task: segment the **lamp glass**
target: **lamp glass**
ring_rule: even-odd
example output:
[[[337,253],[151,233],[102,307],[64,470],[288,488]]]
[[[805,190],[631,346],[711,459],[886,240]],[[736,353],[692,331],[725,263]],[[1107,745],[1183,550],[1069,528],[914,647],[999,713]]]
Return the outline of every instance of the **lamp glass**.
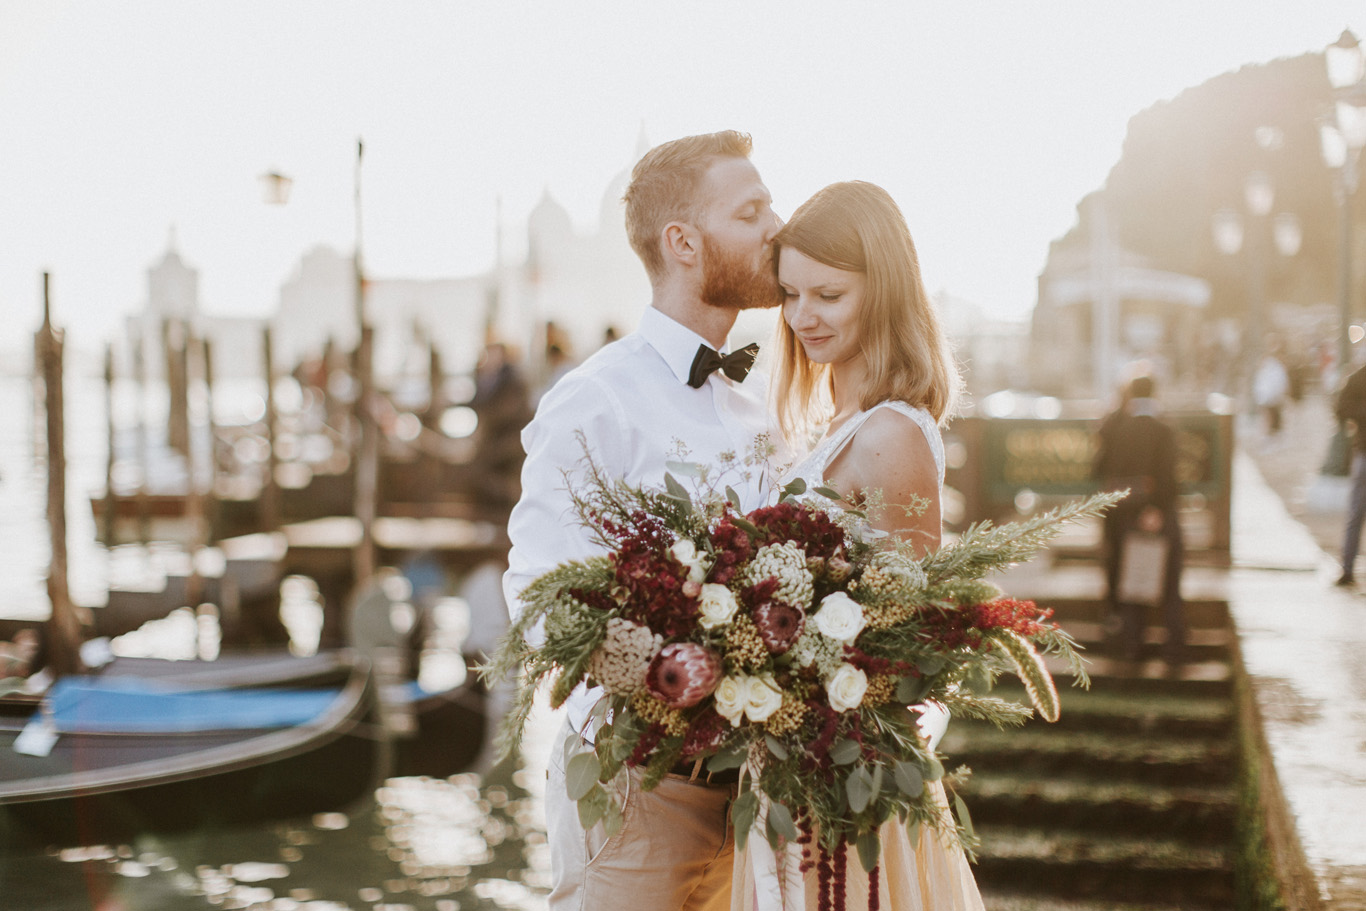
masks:
[[[1215,245],[1220,252],[1226,255],[1232,255],[1238,253],[1241,249],[1243,241],[1243,228],[1242,221],[1238,213],[1232,209],[1222,209],[1215,212],[1212,219],[1212,232]]]
[[[1348,147],[1345,137],[1335,124],[1325,122],[1320,124],[1320,134],[1321,152],[1324,163],[1330,168],[1335,169],[1342,168],[1346,162]]]
[[[1347,145],[1352,149],[1360,149],[1366,146],[1366,109],[1347,102],[1340,102],[1335,105],[1336,120],[1338,128],[1342,134]]]
[[[1259,217],[1269,214],[1274,203],[1275,195],[1274,186],[1269,176],[1263,172],[1254,172],[1248,176],[1245,186],[1245,199],[1247,207],[1250,213]]]
[[[1281,213],[1275,216],[1273,223],[1273,237],[1278,252],[1286,256],[1294,256],[1299,252],[1302,241],[1302,230],[1298,219],[1293,213]]]
[[[1336,42],[1325,49],[1325,64],[1329,81],[1333,88],[1342,89],[1361,81],[1366,71],[1366,64],[1360,44],[1350,30],[1345,30]]]
[[[260,176],[264,201],[268,204],[275,205],[283,205],[288,202],[293,180],[285,175],[273,171]]]

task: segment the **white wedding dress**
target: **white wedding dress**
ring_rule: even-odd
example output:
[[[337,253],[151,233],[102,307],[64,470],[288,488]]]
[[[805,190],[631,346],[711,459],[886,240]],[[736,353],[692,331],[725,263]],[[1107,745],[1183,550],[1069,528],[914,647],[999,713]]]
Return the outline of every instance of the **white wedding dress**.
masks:
[[[921,826],[914,846],[906,829],[894,816],[880,829],[881,855],[877,868],[879,908],[897,911],[985,911],[964,851],[956,842],[942,783],[927,784],[942,809],[948,827],[943,832]],[[802,848],[797,844],[782,844],[775,853],[763,836],[762,822],[748,838],[744,851],[736,851],[731,911],[818,911],[817,873],[815,868],[801,872]],[[941,491],[945,472],[944,446],[936,422],[926,410],[898,401],[885,401],[855,415],[818,443],[815,449],[782,478],[785,485],[800,476],[810,488],[825,485],[826,470],[872,414],[883,407],[891,409],[915,422],[925,435],[936,464]],[[868,907],[869,879],[852,847],[847,853],[845,907],[836,911],[863,911]],[[920,727],[935,745],[947,724],[947,714],[928,711]]]

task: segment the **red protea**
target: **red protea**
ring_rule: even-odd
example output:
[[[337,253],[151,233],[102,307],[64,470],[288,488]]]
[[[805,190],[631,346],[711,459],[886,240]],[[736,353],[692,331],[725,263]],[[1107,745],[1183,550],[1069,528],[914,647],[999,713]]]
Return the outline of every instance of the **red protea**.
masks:
[[[652,694],[671,708],[685,708],[695,705],[712,692],[720,679],[722,667],[720,658],[712,651],[698,644],[687,642],[677,642],[665,646],[655,657],[647,674],[646,684]]]
[[[752,616],[760,637],[771,654],[778,655],[788,651],[800,635],[804,627],[805,617],[801,610],[785,603],[772,601],[767,601],[757,606],[754,610]]]

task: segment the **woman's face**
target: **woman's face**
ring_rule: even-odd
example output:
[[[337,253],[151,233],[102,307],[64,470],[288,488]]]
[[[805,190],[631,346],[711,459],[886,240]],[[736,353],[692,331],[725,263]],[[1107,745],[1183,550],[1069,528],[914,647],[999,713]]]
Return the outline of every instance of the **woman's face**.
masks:
[[[784,294],[783,317],[812,361],[823,364],[843,363],[861,356],[861,349],[857,319],[865,287],[865,276],[861,273],[842,270],[821,263],[790,247],[782,247],[779,259],[779,283]]]

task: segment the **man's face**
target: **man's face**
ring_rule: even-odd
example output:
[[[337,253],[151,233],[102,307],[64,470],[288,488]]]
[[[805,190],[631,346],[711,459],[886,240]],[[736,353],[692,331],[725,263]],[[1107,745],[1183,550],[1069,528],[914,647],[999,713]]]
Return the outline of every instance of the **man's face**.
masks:
[[[724,158],[715,162],[707,172],[702,185],[703,204],[698,226],[703,236],[702,257],[703,269],[701,299],[709,305],[735,310],[778,306],[782,300],[772,253],[772,240],[782,223],[771,207],[771,198],[756,169],[746,158]]]

